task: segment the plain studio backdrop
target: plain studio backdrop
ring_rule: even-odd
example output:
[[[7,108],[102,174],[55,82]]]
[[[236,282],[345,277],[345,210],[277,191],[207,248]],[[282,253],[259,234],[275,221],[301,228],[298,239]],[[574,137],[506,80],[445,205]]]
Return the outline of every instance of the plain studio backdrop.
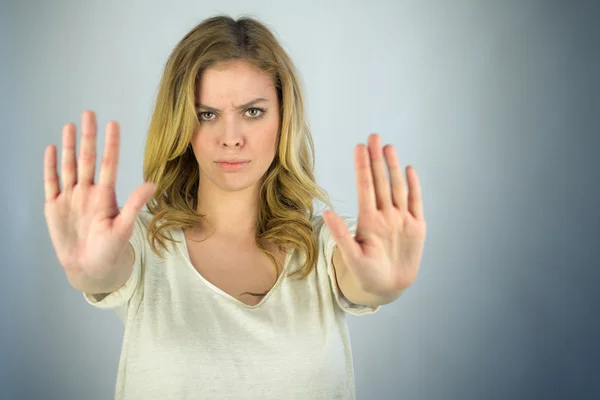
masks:
[[[356,215],[357,204],[352,148],[374,131],[396,147],[403,166],[414,165],[421,179],[428,230],[421,272],[415,284],[397,301],[373,316],[348,318],[353,346],[358,399],[477,399],[592,398],[600,393],[599,348],[599,177],[600,51],[599,4],[580,1],[251,1],[3,1],[0,7],[0,89],[1,159],[0,389],[1,399],[112,399],[124,327],[114,312],[94,309],[69,285],[52,249],[43,214],[43,150],[50,143],[60,146],[62,125],[75,121],[79,132],[81,114],[86,108],[98,112],[100,155],[103,151],[106,122],[119,121],[123,140],[116,188],[120,206],[142,179],[143,147],[158,83],[169,53],[185,33],[204,18],[220,13],[255,16],[272,28],[299,69],[306,88],[308,112],[315,142],[317,180],[333,197],[338,212]]]

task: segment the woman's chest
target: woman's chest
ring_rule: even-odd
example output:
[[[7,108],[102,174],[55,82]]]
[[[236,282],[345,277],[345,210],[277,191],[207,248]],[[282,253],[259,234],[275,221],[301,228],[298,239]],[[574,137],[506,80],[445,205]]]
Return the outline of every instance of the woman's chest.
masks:
[[[269,246],[268,250],[273,253],[278,264],[277,268],[271,258],[255,246],[231,246],[231,244],[214,240],[210,242],[193,245],[188,241],[187,248],[189,261],[194,271],[198,274],[200,279],[214,288],[249,306],[258,305],[262,300],[275,285],[279,277],[286,256],[285,252],[281,251],[274,246]]]

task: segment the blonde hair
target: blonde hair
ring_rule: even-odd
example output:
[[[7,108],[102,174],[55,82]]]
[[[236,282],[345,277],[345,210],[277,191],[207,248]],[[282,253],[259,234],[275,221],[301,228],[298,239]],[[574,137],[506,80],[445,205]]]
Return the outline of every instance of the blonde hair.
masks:
[[[146,206],[153,217],[148,228],[148,238],[155,253],[160,256],[156,242],[166,249],[165,240],[176,241],[163,233],[163,229],[192,227],[206,217],[196,212],[199,168],[191,147],[191,139],[198,122],[195,106],[195,90],[202,71],[222,61],[245,60],[270,75],[275,85],[280,106],[280,131],[274,160],[263,177],[260,194],[256,236],[256,244],[271,260],[279,273],[279,266],[274,254],[265,249],[262,241],[270,241],[280,248],[295,248],[305,255],[304,265],[292,274],[299,273],[303,280],[316,265],[318,249],[311,220],[314,214],[313,200],[320,200],[331,208],[328,194],[316,184],[314,176],[314,146],[306,115],[300,78],[294,65],[269,28],[253,17],[243,17],[236,20],[224,14],[206,19],[189,31],[174,48],[167,61],[159,87],[146,142],[143,172],[145,180],[156,184],[157,190]]]

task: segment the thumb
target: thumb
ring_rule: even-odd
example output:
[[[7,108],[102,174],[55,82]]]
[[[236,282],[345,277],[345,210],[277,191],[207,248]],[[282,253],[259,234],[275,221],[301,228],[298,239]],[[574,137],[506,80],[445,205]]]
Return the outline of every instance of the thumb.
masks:
[[[147,182],[137,187],[134,191],[133,191],[116,218],[114,224],[114,229],[118,232],[126,233],[130,234],[136,218],[144,206],[149,200],[156,190],[156,185],[151,182]]]
[[[323,213],[323,218],[333,238],[340,249],[341,252],[346,260],[353,260],[359,258],[361,253],[360,245],[358,244],[348,229],[343,219],[333,211],[328,210]]]

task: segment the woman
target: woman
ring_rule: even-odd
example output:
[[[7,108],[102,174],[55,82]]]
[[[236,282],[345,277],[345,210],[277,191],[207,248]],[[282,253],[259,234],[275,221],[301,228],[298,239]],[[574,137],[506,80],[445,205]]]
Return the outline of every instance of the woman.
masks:
[[[96,124],[94,112],[83,113],[81,152],[76,163],[74,124],[66,124],[63,131],[62,192],[58,184],[56,147],[50,145],[45,152],[45,214],[55,251],[71,285],[82,292],[87,301],[98,308],[115,310],[126,324],[116,390],[116,399],[325,399],[354,399],[354,381],[350,342],[344,312],[360,315],[376,312],[381,305],[394,301],[416,278],[426,235],[417,172],[408,167],[408,194],[393,147],[382,148],[378,135],[370,135],[368,146],[357,145],[355,154],[359,210],[357,221],[326,211],[321,217],[313,214],[313,199],[329,204],[327,195],[315,182],[313,171],[313,146],[297,73],[289,57],[266,26],[254,19],[219,16],[202,21],[177,44],[166,65],[148,134],[144,162],[144,184],[135,190],[122,208],[117,207],[115,192],[120,131],[117,123],[108,123],[105,150],[98,182],[94,183]],[[390,183],[386,177],[385,162],[390,172]]]

